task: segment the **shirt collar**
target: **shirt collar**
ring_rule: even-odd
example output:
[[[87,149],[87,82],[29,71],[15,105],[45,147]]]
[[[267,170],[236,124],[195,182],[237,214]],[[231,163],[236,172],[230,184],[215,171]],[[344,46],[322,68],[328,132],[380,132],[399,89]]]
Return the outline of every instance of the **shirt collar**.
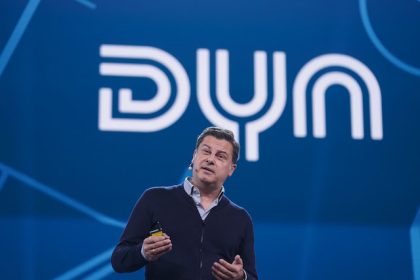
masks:
[[[186,177],[183,185],[185,191],[188,195],[193,196],[193,194],[200,194],[200,192],[198,188],[193,186],[194,185],[190,182],[191,178],[192,177]],[[222,186],[221,190],[217,198],[217,200],[219,203],[224,194],[225,190],[224,186]]]

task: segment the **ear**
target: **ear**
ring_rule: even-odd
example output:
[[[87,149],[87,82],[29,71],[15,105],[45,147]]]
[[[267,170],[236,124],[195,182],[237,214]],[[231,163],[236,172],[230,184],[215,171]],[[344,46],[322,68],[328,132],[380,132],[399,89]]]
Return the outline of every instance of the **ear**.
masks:
[[[233,162],[230,166],[229,175],[230,176],[233,174],[236,169],[237,165],[238,164],[233,164]]]
[[[196,156],[197,150],[195,149],[192,156],[191,163],[192,164]]]

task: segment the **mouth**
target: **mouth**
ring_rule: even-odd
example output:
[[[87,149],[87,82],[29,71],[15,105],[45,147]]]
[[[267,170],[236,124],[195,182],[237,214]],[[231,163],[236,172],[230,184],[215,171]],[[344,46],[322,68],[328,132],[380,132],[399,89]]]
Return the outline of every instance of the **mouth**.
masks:
[[[215,173],[214,170],[211,169],[211,168],[204,166],[203,166],[200,168],[206,171],[211,173]]]

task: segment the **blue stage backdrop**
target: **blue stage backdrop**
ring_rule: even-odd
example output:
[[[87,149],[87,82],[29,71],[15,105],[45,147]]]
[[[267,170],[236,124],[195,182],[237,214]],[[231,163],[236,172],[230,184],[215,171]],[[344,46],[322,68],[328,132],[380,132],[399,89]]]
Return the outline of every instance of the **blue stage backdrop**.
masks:
[[[214,1],[64,0],[60,1],[21,0],[0,2],[0,279],[143,279],[143,271],[120,276],[112,271],[109,258],[135,202],[147,187],[178,184],[187,174],[197,135],[207,126],[216,125],[234,130],[242,147],[238,170],[225,184],[227,196],[250,211],[254,223],[258,273],[263,280],[346,280],[363,279],[420,280],[420,0],[273,1]]]

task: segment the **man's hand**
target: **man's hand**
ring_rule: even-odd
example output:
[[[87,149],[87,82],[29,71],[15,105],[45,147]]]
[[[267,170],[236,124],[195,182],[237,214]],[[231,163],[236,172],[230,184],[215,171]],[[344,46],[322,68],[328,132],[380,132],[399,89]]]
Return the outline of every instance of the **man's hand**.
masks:
[[[243,280],[245,276],[244,274],[243,267],[243,263],[241,257],[238,255],[236,255],[234,260],[231,264],[222,259],[218,260],[220,261],[214,263],[212,267],[212,273],[214,277],[218,280]]]
[[[154,261],[172,249],[172,244],[170,239],[168,235],[164,234],[164,236],[151,236],[147,238],[143,241],[143,248],[142,246],[143,254],[144,256],[147,261]]]

